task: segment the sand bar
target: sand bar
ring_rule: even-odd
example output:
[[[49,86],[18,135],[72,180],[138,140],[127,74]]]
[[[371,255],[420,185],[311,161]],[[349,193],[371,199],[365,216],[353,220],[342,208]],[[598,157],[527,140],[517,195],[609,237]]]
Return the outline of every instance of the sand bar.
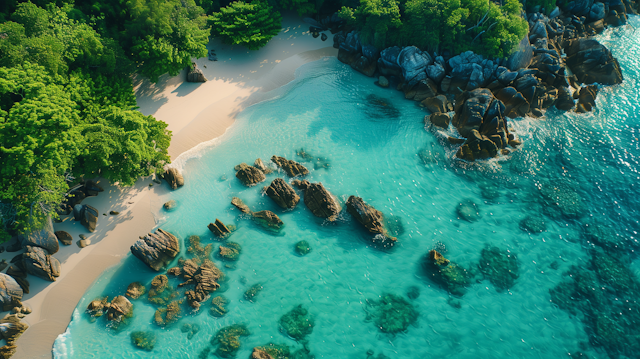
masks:
[[[296,68],[306,63],[337,54],[330,39],[325,42],[308,34],[308,26],[295,16],[284,16],[283,31],[259,51],[250,51],[243,47],[226,45],[214,40],[208,46],[215,50],[219,61],[210,61],[205,58],[196,61],[209,81],[201,84],[184,82],[185,72],[174,77],[162,76],[156,85],[140,79],[134,80],[139,110],[166,122],[173,135],[169,153],[177,166],[191,156],[187,152],[199,149],[204,142],[209,142],[222,135],[233,123],[236,115],[245,108],[262,100],[265,93],[293,81]],[[156,224],[152,212],[160,203],[159,197],[169,191],[166,184],[149,187],[152,178],[142,178],[131,188],[119,188],[102,179],[99,183],[106,190],[98,196],[86,198],[83,203],[96,207],[101,214],[96,231],[90,234],[77,222],[68,217],[62,222],[54,225],[55,229],[69,232],[74,238],[74,245],[64,246],[54,255],[62,263],[62,275],[53,283],[29,275],[30,294],[25,295],[23,301],[34,311],[23,320],[31,327],[18,339],[18,349],[13,358],[52,358],[52,345],[56,338],[65,331],[76,305],[91,284],[108,268],[117,264],[128,255],[130,246],[139,236],[151,231]],[[83,232],[93,243],[81,250],[75,243]],[[21,252],[5,253],[0,256],[9,260]],[[121,212],[116,216],[108,215],[111,210]]]

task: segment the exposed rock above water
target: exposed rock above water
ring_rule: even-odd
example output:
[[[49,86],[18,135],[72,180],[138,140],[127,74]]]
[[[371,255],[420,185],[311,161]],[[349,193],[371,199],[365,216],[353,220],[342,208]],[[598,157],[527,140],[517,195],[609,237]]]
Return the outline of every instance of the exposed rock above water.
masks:
[[[299,163],[292,160],[287,160],[286,158],[273,155],[271,161],[274,163],[283,170],[284,170],[287,175],[291,177],[302,176],[308,174],[309,172],[307,168]]]
[[[335,221],[342,208],[336,198],[320,183],[311,183],[306,180],[301,181],[299,180],[295,180],[291,183],[298,188],[304,191],[304,202],[308,209],[316,216],[321,218],[325,218],[330,221]]]
[[[350,196],[347,201],[346,204],[347,211],[363,226],[371,233],[377,236],[372,240],[376,243],[385,247],[389,247],[394,245],[397,239],[388,235],[388,232],[384,225],[384,220],[382,212],[367,204],[366,204],[362,198],[354,196]]]
[[[123,319],[132,315],[133,307],[132,303],[125,297],[121,295],[114,298],[111,302],[107,311],[107,319],[111,321],[122,321]]]
[[[223,276],[222,272],[216,267],[214,263],[207,259],[205,259],[201,265],[197,265],[195,261],[191,259],[184,261],[181,270],[180,275],[185,281],[178,286],[193,285],[193,289],[189,290],[185,293],[188,304],[194,308],[199,309],[200,303],[206,299],[209,294],[219,288],[218,280]]]
[[[431,250],[425,257],[423,263],[423,267],[426,275],[434,282],[442,287],[453,295],[461,296],[466,293],[466,287],[471,284],[472,276],[468,271],[459,265],[445,258],[435,250]]]
[[[569,40],[564,47],[565,52],[567,56],[566,62],[580,82],[587,84],[598,83],[605,85],[612,85],[621,83],[623,79],[619,63],[612,55],[610,51],[596,40],[583,38],[573,40]]]
[[[243,201],[237,197],[233,197],[231,203],[236,207],[242,212],[249,215],[259,224],[266,229],[273,231],[278,231],[285,225],[276,214],[271,211],[267,210],[256,212],[251,211],[247,205]]]
[[[163,177],[167,182],[171,188],[175,190],[176,189],[184,185],[184,179],[182,175],[178,170],[178,169],[172,167],[167,169]]]
[[[134,282],[128,285],[125,295],[133,299],[137,299],[141,296],[145,294],[146,290],[146,288],[142,283],[138,282]]]
[[[29,327],[29,326],[21,321],[22,314],[7,314],[0,322],[0,337],[6,341],[6,345],[0,347],[0,357],[5,358],[9,358],[14,355],[17,349],[16,343],[18,339]]]
[[[259,169],[255,167],[247,165],[246,163],[241,163],[235,167],[236,171],[237,169],[236,176],[245,186],[253,186],[260,182],[264,181],[266,178],[264,173]]]
[[[136,241],[131,247],[131,252],[138,258],[146,264],[152,269],[158,272],[173,260],[180,250],[179,240],[172,234],[161,229],[159,229],[154,233],[150,233]]]
[[[275,178],[269,186],[265,188],[265,193],[278,205],[283,208],[295,208],[300,199],[300,198],[291,186],[287,183],[281,178]]]
[[[224,238],[230,235],[231,234],[231,230],[222,222],[218,219],[216,218],[215,222],[208,225],[208,228],[216,237],[220,238]]]

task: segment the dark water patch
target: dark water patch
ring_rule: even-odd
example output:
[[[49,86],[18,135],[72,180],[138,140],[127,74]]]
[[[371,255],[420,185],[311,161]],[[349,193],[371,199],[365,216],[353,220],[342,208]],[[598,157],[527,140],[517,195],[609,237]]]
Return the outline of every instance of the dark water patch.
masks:
[[[313,316],[311,316],[307,309],[300,304],[282,316],[279,322],[281,331],[286,335],[298,341],[304,340],[306,336],[312,333],[315,323]]]
[[[519,267],[517,257],[515,254],[508,250],[504,250],[494,246],[486,246],[481,252],[481,256],[479,266],[480,270],[487,279],[493,284],[497,291],[503,291],[512,288],[516,280],[519,276]]]
[[[368,300],[365,309],[367,316],[366,320],[370,320],[379,328],[381,332],[386,333],[394,334],[406,331],[411,324],[415,323],[418,317],[418,313],[412,304],[402,297],[391,293],[383,293],[379,300]]]
[[[306,163],[304,162],[312,163],[315,170],[322,169],[329,169],[331,166],[331,162],[327,158],[320,156],[314,155],[308,152],[304,148],[300,148],[300,149],[296,151],[296,155],[303,161],[300,162]]]
[[[400,110],[394,106],[392,101],[374,94],[370,94],[365,97],[364,111],[367,117],[378,120],[394,120],[399,118],[401,114]]]

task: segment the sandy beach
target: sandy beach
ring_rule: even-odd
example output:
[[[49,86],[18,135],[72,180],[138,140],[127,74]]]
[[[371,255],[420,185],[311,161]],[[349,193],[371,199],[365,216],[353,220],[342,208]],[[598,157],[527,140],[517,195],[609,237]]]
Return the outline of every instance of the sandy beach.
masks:
[[[245,47],[225,45],[214,39],[208,47],[215,50],[219,61],[209,61],[206,57],[195,61],[209,80],[205,83],[187,83],[185,71],[176,77],[162,76],[156,85],[141,79],[134,80],[139,109],[143,113],[166,122],[173,135],[169,150],[174,166],[180,167],[204,147],[211,146],[234,122],[235,116],[245,108],[262,100],[265,93],[286,84],[295,78],[295,70],[303,64],[328,56],[337,56],[337,50],[332,48],[331,36],[324,42],[308,33],[308,25],[292,14],[283,18],[283,30],[259,51],[249,51]],[[95,197],[86,198],[83,203],[96,207],[101,214],[95,233],[90,233],[69,215],[60,223],[54,224],[54,229],[68,231],[74,237],[74,245],[61,247],[59,252],[54,255],[62,264],[62,275],[53,283],[29,275],[30,291],[22,300],[34,311],[23,320],[31,327],[18,340],[18,348],[14,358],[51,358],[54,340],[64,332],[79,300],[96,278],[108,268],[119,263],[129,252],[129,247],[138,237],[152,230],[156,224],[152,213],[161,205],[160,197],[169,191],[167,184],[149,186],[152,178],[142,178],[133,187],[121,188],[102,179],[98,183],[106,190]],[[81,249],[75,243],[83,233],[92,241],[91,246]],[[8,261],[20,252],[4,252],[0,256]],[[119,215],[109,215],[109,211],[118,211]]]

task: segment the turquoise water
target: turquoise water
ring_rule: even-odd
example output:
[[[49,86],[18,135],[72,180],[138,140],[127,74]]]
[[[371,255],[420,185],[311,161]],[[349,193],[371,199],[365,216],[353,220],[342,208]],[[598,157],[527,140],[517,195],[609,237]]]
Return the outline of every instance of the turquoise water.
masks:
[[[217,293],[229,298],[228,313],[220,319],[209,315],[210,299],[197,314],[184,307],[180,321],[163,329],[153,322],[155,307],[143,297],[134,301],[134,316],[128,325],[118,330],[107,327],[104,317],[92,322],[83,310],[96,297],[122,295],[133,280],[148,284],[156,274],[131,255],[96,281],[79,303],[67,332],[57,339],[53,352],[56,358],[198,358],[221,327],[244,323],[252,334],[243,338],[237,358],[248,358],[254,346],[276,343],[299,349],[304,345],[280,333],[279,318],[301,303],[316,321],[305,345],[316,358],[368,358],[368,351],[394,358],[560,358],[580,351],[594,358],[616,357],[618,351],[596,343],[582,311],[572,315],[551,302],[550,290],[569,278],[565,273],[573,266],[589,267],[594,246],[583,234],[584,225],[598,223],[615,231],[611,253],[621,259],[634,275],[640,274],[640,262],[635,254],[640,204],[640,118],[638,114],[640,95],[640,39],[631,27],[606,31],[600,38],[620,61],[626,81],[622,85],[601,89],[596,112],[584,115],[549,111],[545,120],[521,119],[509,122],[525,144],[509,157],[471,165],[451,160],[456,149],[444,144],[443,133],[425,130],[422,119],[427,113],[396,90],[378,88],[370,79],[331,58],[304,65],[292,83],[269,94],[271,98],[244,111],[219,145],[206,150],[183,166],[187,185],[158,202],[175,199],[180,207],[169,213],[157,209],[158,226],[184,239],[196,234],[216,252],[220,244],[205,227],[216,218],[239,227],[228,240],[242,244],[240,260],[232,264],[211,258],[228,278]],[[335,224],[314,217],[301,202],[295,210],[282,211],[259,189],[284,173],[267,174],[267,182],[251,188],[243,187],[235,177],[234,165],[278,155],[301,161],[295,152],[301,148],[330,162],[330,168],[315,168],[310,162],[308,180],[322,183],[344,203],[349,195],[358,195],[394,221],[399,244],[387,251],[371,247],[368,234],[344,211]],[[489,280],[474,282],[463,296],[452,296],[425,276],[421,260],[431,248],[445,246],[447,258],[465,267],[477,268],[482,248],[489,244],[516,255],[520,274],[512,288],[499,292]],[[405,331],[394,335],[383,333],[367,315],[369,304],[387,293],[401,296],[418,311],[418,319]],[[233,196],[241,197],[253,210],[271,209],[286,223],[280,234],[267,233],[229,204]],[[151,329],[158,336],[155,348],[148,353],[131,345],[130,332]],[[519,222],[527,216],[539,216],[545,221],[546,231],[531,235],[520,229]],[[480,210],[480,219],[471,223],[457,217],[456,207],[468,199]],[[553,191],[570,204],[563,214],[542,195]],[[253,302],[243,299],[243,292],[256,283],[264,287]],[[305,239],[313,249],[305,257],[295,254],[294,244]],[[186,323],[199,325],[200,331],[190,339],[180,329]],[[407,295],[418,288],[419,296],[412,300]]]

